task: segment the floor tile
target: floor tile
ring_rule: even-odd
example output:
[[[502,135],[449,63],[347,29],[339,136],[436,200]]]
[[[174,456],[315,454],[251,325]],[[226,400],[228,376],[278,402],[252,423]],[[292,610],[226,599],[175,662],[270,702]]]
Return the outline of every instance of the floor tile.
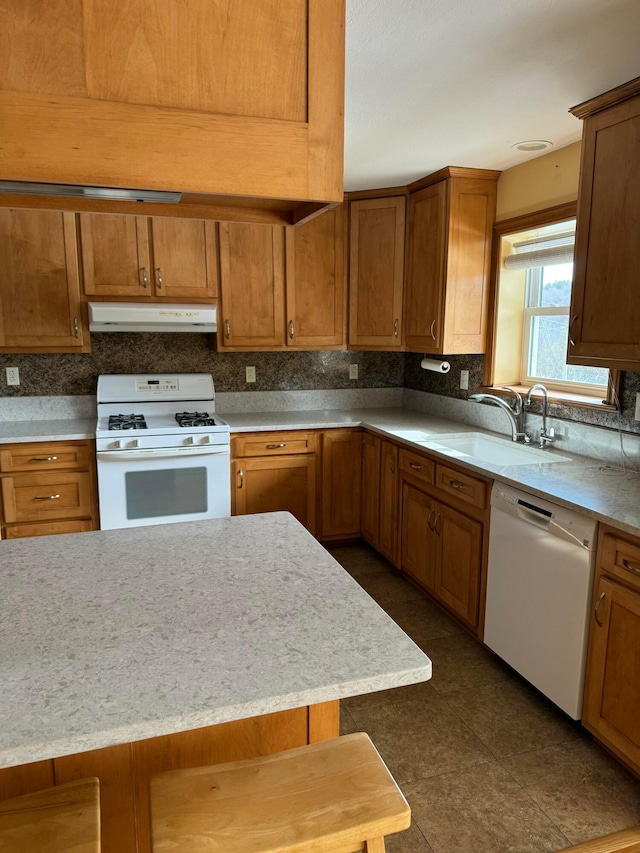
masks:
[[[389,705],[407,701],[423,701],[428,698],[438,697],[429,682],[422,682],[417,684],[380,691],[347,698],[343,702],[346,709],[350,712],[360,709],[383,705]]]
[[[433,661],[433,676],[430,683],[440,695],[466,688],[479,687],[511,679],[509,668],[466,633],[454,636],[449,636],[418,642],[418,644]]]
[[[448,692],[445,697],[448,704],[491,751],[497,758],[546,747],[555,744],[575,740],[583,736],[583,730],[532,688],[514,675],[512,679],[489,685]]]
[[[568,845],[568,841],[527,794],[495,760],[475,767],[465,769],[406,785],[403,790],[411,807],[414,820],[436,853],[533,853],[542,853],[560,850]]]
[[[585,738],[571,743],[554,746],[504,759],[500,761],[538,805],[570,840],[574,844],[640,823],[640,783],[589,739]]]
[[[378,573],[389,573],[395,571],[388,561],[369,547],[364,545],[354,545],[352,546],[333,547],[327,548],[332,556],[354,577]]]
[[[433,602],[423,596],[419,599],[389,604],[385,607],[387,612],[396,623],[418,644],[428,640],[450,635],[464,633],[464,629]]]
[[[342,736],[358,732],[359,730],[351,715],[345,705],[344,700],[341,700],[340,705],[340,735]]]
[[[403,701],[393,704],[377,705],[348,709],[359,730],[368,733],[399,784],[492,760],[492,755],[440,697],[433,694],[418,700]]]
[[[432,853],[434,852],[413,820],[411,827],[407,830],[401,833],[390,835],[385,838],[386,853]]]
[[[398,574],[394,569],[390,568],[387,573],[375,573],[359,575],[355,578],[365,591],[383,607],[388,605],[412,601],[424,601],[424,594]]]

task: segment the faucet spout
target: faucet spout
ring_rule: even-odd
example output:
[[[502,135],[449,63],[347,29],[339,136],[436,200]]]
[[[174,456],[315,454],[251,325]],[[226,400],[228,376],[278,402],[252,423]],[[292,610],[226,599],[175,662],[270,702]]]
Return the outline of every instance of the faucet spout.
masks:
[[[507,401],[496,395],[485,393],[479,393],[468,396],[468,400],[473,402],[493,404],[503,410],[509,419],[512,433],[512,440],[516,442],[521,440],[525,443],[529,443],[530,439],[528,435],[524,430],[524,407],[520,395],[515,392],[516,396],[513,408]]]
[[[547,445],[555,440],[555,432],[553,428],[547,430],[548,391],[542,383],[536,383],[528,389],[525,399],[524,404],[525,409],[530,409],[532,402],[532,391],[539,390],[542,394],[543,399],[542,404],[542,427],[539,438],[540,448],[545,449]]]

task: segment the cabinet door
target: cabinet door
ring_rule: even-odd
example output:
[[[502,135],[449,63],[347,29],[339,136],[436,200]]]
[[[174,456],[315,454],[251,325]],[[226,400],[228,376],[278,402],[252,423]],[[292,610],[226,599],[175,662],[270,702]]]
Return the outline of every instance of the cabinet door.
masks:
[[[346,538],[360,535],[361,452],[362,432],[358,429],[335,429],[326,431],[322,438],[322,458],[321,529],[323,538]]]
[[[638,770],[640,765],[640,591],[632,590],[602,576],[596,586],[594,612],[591,623],[583,715],[583,724]]]
[[[379,521],[380,499],[380,451],[381,441],[378,437],[365,432],[362,438],[362,453],[361,532],[363,537],[375,548],[379,548]]]
[[[217,297],[218,288],[217,255],[217,243],[215,223],[181,218],[155,217],[152,221],[155,296],[165,297],[178,301],[186,299],[202,298],[211,299]]]
[[[5,208],[0,210],[0,348],[12,351],[83,351],[83,326],[80,311],[79,277],[75,214],[55,211],[18,210]]]
[[[402,343],[402,310],[405,236],[405,197],[392,197],[388,198],[355,201],[350,204],[350,289],[349,346],[379,347],[385,350],[399,348]]]
[[[148,218],[122,215],[110,215],[81,213],[79,217],[84,285],[84,294],[91,296],[134,297],[141,299],[153,294],[153,280],[149,247]]]
[[[442,504],[438,504],[433,524],[438,540],[439,555],[437,565],[434,593],[440,600],[464,621],[473,628],[477,627],[480,574],[482,551],[482,525],[462,514]]]
[[[398,447],[387,441],[382,441],[380,465],[379,526],[378,549],[394,566],[397,562],[398,520],[399,481],[398,472]]]
[[[288,346],[310,348],[344,347],[346,341],[345,316],[345,275],[344,264],[345,242],[345,223],[344,204],[316,217],[306,224],[286,229],[287,282],[286,289],[287,322],[286,341]]]
[[[640,96],[586,119],[584,128],[576,239],[574,280],[571,299],[568,362],[572,364],[586,364],[618,369],[638,370],[640,363],[640,294],[637,271],[640,266],[640,195],[637,190],[640,165]]]
[[[430,524],[435,516],[436,504],[429,496],[403,480],[402,487],[402,527],[401,550],[401,568],[409,574],[429,591],[433,591],[435,586],[436,562],[437,556],[436,547],[436,537]]]
[[[405,341],[408,348],[428,352],[441,352],[443,337],[443,301],[445,266],[447,199],[448,181],[442,181],[412,194],[409,199],[409,249],[405,304]]]
[[[217,335],[218,347],[222,349],[246,348],[250,349],[279,348],[284,347],[284,231],[283,227],[236,223],[219,223],[220,256],[220,285],[221,307],[219,329]]]
[[[290,511],[311,533],[315,532],[316,496],[316,455],[301,455],[299,456],[276,456],[268,458],[246,458],[232,463],[232,512],[237,515],[277,511]]]

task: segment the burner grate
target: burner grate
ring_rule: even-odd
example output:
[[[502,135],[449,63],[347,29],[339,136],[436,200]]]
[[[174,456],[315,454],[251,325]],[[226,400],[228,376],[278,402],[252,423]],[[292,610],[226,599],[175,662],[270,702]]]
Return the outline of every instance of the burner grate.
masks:
[[[175,414],[175,419],[180,427],[186,428],[191,427],[216,426],[215,419],[207,412],[196,412],[183,412]]]
[[[136,430],[147,429],[147,425],[143,414],[116,414],[109,416],[108,425],[108,430]]]

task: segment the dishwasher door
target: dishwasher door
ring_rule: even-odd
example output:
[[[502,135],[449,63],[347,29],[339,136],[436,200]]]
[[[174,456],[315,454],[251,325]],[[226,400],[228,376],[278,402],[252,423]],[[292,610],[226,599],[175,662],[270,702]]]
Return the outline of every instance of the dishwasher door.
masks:
[[[492,492],[484,643],[574,720],[581,718],[595,549],[596,522],[577,513],[502,484],[496,484]]]

